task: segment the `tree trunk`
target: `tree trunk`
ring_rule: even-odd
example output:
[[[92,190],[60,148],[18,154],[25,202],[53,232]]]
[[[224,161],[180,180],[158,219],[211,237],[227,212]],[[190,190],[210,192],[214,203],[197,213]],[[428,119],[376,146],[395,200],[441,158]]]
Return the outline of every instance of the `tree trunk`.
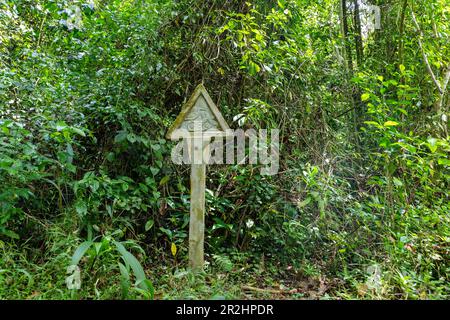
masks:
[[[353,1],[354,5],[354,33],[356,49],[357,65],[359,69],[362,65],[363,59],[363,46],[362,39],[361,20],[360,13],[359,0],[355,0]]]
[[[399,50],[398,54],[399,58],[399,64],[404,65],[404,40],[403,35],[404,37],[405,21],[406,11],[408,4],[408,0],[404,0],[401,11],[400,21],[399,28]],[[403,76],[402,79],[403,81]]]
[[[342,38],[343,38],[345,54],[347,59],[346,62],[347,70],[347,74],[351,76],[353,75],[353,63],[350,43],[348,41],[349,28],[348,25],[348,20],[347,1],[345,0],[341,0],[340,6],[341,26]]]

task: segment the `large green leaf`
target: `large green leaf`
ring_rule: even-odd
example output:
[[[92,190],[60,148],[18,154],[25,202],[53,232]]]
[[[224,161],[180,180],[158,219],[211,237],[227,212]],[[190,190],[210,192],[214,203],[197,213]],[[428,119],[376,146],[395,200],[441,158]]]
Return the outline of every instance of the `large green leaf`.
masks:
[[[130,252],[126,250],[122,243],[115,241],[113,241],[126,265],[130,266],[136,278],[136,286],[140,287],[141,289],[146,290],[150,293],[151,297],[153,297],[154,288],[151,282],[146,278],[145,273],[143,268],[139,262]]]
[[[71,264],[72,265],[77,265],[81,259],[87,251],[93,244],[95,242],[91,241],[85,241],[87,242],[83,242],[76,250],[72,257]]]
[[[117,249],[121,255],[122,258],[126,264],[130,266],[137,280],[142,280],[146,278],[145,273],[141,265],[137,259],[129,252],[125,249],[125,248],[120,242],[114,241],[115,246],[116,245]]]

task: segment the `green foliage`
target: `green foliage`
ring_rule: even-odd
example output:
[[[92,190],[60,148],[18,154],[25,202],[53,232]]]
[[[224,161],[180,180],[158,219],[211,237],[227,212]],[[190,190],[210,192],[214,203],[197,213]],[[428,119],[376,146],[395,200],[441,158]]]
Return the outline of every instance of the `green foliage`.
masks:
[[[119,262],[118,261],[121,277],[122,297],[126,299],[130,297],[129,293],[131,278],[131,269],[136,279],[135,286],[131,288],[146,297],[153,300],[154,292],[153,284],[147,278],[143,268],[135,256],[126,250],[123,243],[115,241],[109,236],[105,236],[99,242],[89,241],[83,242],[76,250],[72,257],[71,265],[78,266],[81,259],[86,255],[88,258],[89,270],[92,270],[94,267],[99,268],[94,264],[98,261],[110,260],[108,256],[114,257],[118,252],[125,265]],[[102,260],[102,256],[107,256]],[[138,249],[142,250],[139,246]]]
[[[449,89],[444,87],[449,68],[449,4],[442,0],[416,1],[403,8],[402,1],[365,1],[382,7],[382,29],[362,32],[362,57],[358,51],[356,23],[350,17],[346,36],[336,1],[279,0],[269,1],[63,0],[0,0],[0,252],[0,297],[40,299],[183,298],[250,298],[241,286],[266,286],[295,298],[310,297],[441,299],[449,297],[448,276],[450,145],[448,130]],[[280,129],[280,172],[275,176],[261,176],[259,165],[209,166],[206,200],[206,270],[196,275],[184,269],[188,257],[189,169],[170,162],[172,144],[163,137],[191,90],[202,81],[233,129]],[[83,286],[79,291],[66,289],[67,266],[76,264],[82,268]],[[416,12],[420,34],[410,12]],[[285,286],[291,286],[295,293],[286,293]]]

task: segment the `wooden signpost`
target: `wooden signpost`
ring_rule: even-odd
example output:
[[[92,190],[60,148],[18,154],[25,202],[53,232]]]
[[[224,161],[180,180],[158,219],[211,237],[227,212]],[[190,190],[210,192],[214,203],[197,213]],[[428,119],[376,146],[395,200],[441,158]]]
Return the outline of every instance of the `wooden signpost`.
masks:
[[[202,269],[204,264],[204,241],[205,219],[205,195],[206,163],[204,157],[204,149],[209,146],[210,141],[212,137],[224,137],[230,129],[217,107],[214,103],[203,85],[199,84],[188,101],[183,107],[180,113],[173,124],[168,131],[166,137],[171,140],[186,139],[190,150],[191,172],[190,184],[191,184],[189,237],[189,266],[194,270]]]

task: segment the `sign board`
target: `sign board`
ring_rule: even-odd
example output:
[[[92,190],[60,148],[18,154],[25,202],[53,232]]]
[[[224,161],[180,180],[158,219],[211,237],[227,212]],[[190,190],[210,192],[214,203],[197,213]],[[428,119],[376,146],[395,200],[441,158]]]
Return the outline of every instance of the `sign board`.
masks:
[[[205,190],[206,164],[203,159],[203,150],[209,143],[211,137],[224,137],[230,129],[217,107],[214,103],[203,85],[199,84],[194,91],[194,92],[183,108],[173,124],[168,131],[166,138],[172,140],[176,140],[182,138],[188,140],[191,156],[191,175],[190,182],[191,186],[190,209],[189,240],[189,266],[194,270],[202,269],[204,264],[204,241],[205,219]],[[194,160],[201,159],[200,162]]]
[[[175,140],[181,138],[189,138],[195,130],[195,123],[201,123],[201,131],[205,137],[224,136],[226,131],[230,129],[217,107],[210,97],[203,84],[199,84],[190,98],[184,106],[173,124],[168,131],[166,138],[168,139]]]

